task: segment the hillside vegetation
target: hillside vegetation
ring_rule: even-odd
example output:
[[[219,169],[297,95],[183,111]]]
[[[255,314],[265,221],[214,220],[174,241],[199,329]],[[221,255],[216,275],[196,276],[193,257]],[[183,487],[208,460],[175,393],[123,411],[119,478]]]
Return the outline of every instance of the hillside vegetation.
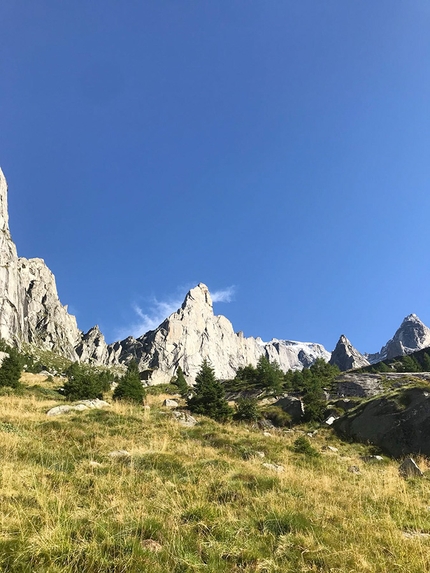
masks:
[[[108,409],[74,412],[53,418],[46,415],[47,410],[63,400],[55,391],[61,381],[24,373],[20,395],[7,388],[0,397],[1,505],[0,571],[53,573],[86,572],[113,573],[263,572],[267,573],[328,572],[396,572],[421,573],[430,569],[430,485],[427,461],[418,459],[425,478],[404,480],[398,474],[396,461],[365,463],[359,457],[370,452],[365,446],[342,443],[327,429],[322,428],[310,438],[305,429],[264,431],[248,425],[221,424],[201,416],[194,427],[182,427],[161,404],[164,396],[147,396],[147,407],[114,401]],[[114,458],[108,455],[119,449],[128,452]],[[360,473],[348,471],[354,465]]]

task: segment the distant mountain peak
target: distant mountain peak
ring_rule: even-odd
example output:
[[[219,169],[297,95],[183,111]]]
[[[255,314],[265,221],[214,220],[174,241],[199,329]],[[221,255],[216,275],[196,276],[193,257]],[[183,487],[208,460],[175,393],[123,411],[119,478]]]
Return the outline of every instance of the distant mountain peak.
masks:
[[[336,365],[342,371],[358,368],[369,365],[368,361],[351,343],[346,336],[342,334],[330,358],[330,364]]]
[[[430,346],[430,330],[419,318],[416,314],[412,313],[405,317],[392,338],[382,347],[380,352],[375,354],[371,354],[367,356],[371,364],[374,363],[409,354]]]

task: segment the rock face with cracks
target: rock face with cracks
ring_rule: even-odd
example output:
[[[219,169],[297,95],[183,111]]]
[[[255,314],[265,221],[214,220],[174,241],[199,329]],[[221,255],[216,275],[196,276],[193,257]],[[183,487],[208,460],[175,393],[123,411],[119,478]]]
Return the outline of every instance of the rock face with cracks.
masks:
[[[214,315],[211,297],[207,286],[201,283],[188,293],[180,309],[169,317],[156,329],[145,334],[137,339],[130,337],[121,342],[111,345],[109,352],[113,359],[123,362],[133,359],[137,360],[139,369],[151,384],[155,384],[169,382],[179,365],[189,381],[193,381],[201,366],[203,360],[207,359],[214,369],[218,379],[229,379],[234,377],[238,368],[250,364],[255,366],[261,356],[266,356],[269,360],[277,362],[284,371],[291,369],[300,369],[311,364],[318,358],[329,359],[330,355],[320,344],[275,340],[265,343],[260,338],[244,337],[242,333],[235,333],[229,320],[223,316]]]
[[[330,358],[330,364],[336,365],[342,371],[368,366],[369,362],[351,343],[343,334],[341,336]]]
[[[16,247],[12,240],[9,228],[7,201],[7,182],[0,168],[0,337],[14,345],[20,346],[24,343],[33,344],[39,348],[53,351],[72,360],[78,360],[79,357],[75,349],[81,342],[83,336],[77,325],[75,317],[69,314],[66,306],[62,305],[58,297],[54,276],[41,258],[26,259],[18,257]],[[88,349],[86,354],[90,357],[96,355],[96,362],[102,353],[97,354],[94,349]],[[104,339],[98,344],[106,346]]]

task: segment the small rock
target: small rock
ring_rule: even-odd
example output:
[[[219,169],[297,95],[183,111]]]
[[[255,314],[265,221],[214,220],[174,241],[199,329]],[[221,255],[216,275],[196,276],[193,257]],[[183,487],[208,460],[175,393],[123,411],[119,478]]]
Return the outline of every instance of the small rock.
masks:
[[[348,472],[356,474],[360,474],[360,469],[356,466],[349,466],[348,468]]]
[[[90,460],[89,463],[90,467],[101,467],[102,465],[102,464],[96,461],[92,460]]]
[[[83,400],[79,402],[78,406],[83,405],[84,405],[88,408],[93,409],[101,409],[105,407],[109,407],[110,405],[109,403],[103,400],[97,399],[93,399],[91,400]]]
[[[370,463],[374,462],[383,461],[383,457],[379,455],[369,455],[365,456],[361,456],[360,459],[361,460],[366,463]]]
[[[399,472],[402,477],[413,477],[417,476],[419,477],[423,476],[423,473],[412,458],[408,457],[402,463],[399,467]]]
[[[338,452],[338,448],[334,447],[329,445],[328,447],[327,445],[327,450],[331,451],[332,452]]]
[[[334,416],[330,416],[330,417],[326,419],[324,423],[327,425],[331,426],[338,417]]]
[[[264,433],[263,431],[263,436],[268,437],[272,437],[272,434],[269,432],[265,431]]]
[[[405,531],[407,532],[402,532],[403,537],[410,539],[417,538],[430,538],[430,534],[429,533],[414,531]]]
[[[103,400],[95,399],[93,400],[83,400],[76,404],[70,405],[63,405],[52,408],[47,413],[48,416],[53,416],[62,414],[67,413],[71,411],[83,411],[89,409],[100,409],[111,405]]]
[[[264,463],[261,465],[267,469],[269,469],[278,472],[282,472],[284,471],[284,467],[281,465],[269,463]]]
[[[183,411],[173,411],[172,414],[174,418],[178,421],[180,425],[187,427],[192,427],[196,425],[197,421],[192,415],[187,412]]]
[[[162,404],[164,407],[173,408],[177,408],[179,405],[177,401],[175,400],[169,399],[165,399]]]
[[[162,550],[162,545],[156,541],[152,539],[146,539],[141,542],[142,547],[149,550],[150,551],[158,553]]]
[[[265,453],[261,451],[255,451],[255,453],[254,453],[256,457],[263,458],[265,457]]]
[[[63,405],[52,408],[47,413],[48,416],[54,416],[70,412],[71,411],[75,409],[71,406],[67,405]]]
[[[128,451],[124,450],[116,450],[118,451],[113,451],[108,454],[108,458],[109,457],[113,459],[127,459],[131,457],[131,455]]]

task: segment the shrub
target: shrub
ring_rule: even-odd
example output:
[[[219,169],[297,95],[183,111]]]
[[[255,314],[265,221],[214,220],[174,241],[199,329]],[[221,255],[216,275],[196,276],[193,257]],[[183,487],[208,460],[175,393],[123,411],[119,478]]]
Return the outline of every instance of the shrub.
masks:
[[[76,400],[102,398],[104,393],[110,389],[110,385],[109,381],[110,377],[109,373],[105,372],[98,372],[87,365],[82,365],[76,362],[66,370],[67,379],[63,392],[66,397],[70,400]]]
[[[313,447],[308,439],[304,436],[300,436],[294,441],[293,446],[293,452],[303,454],[310,457],[317,457],[321,454]]]
[[[112,395],[115,400],[123,400],[142,404],[145,396],[145,391],[140,379],[138,367],[135,361],[131,361],[128,366],[127,373],[120,380]]]
[[[261,418],[261,414],[258,407],[258,401],[253,398],[244,398],[238,400],[236,406],[236,411],[234,415],[234,419],[238,421],[255,422]]]
[[[292,418],[290,414],[286,413],[281,407],[277,406],[269,406],[263,410],[263,414],[265,418],[269,419],[275,426],[280,427],[290,427]]]

